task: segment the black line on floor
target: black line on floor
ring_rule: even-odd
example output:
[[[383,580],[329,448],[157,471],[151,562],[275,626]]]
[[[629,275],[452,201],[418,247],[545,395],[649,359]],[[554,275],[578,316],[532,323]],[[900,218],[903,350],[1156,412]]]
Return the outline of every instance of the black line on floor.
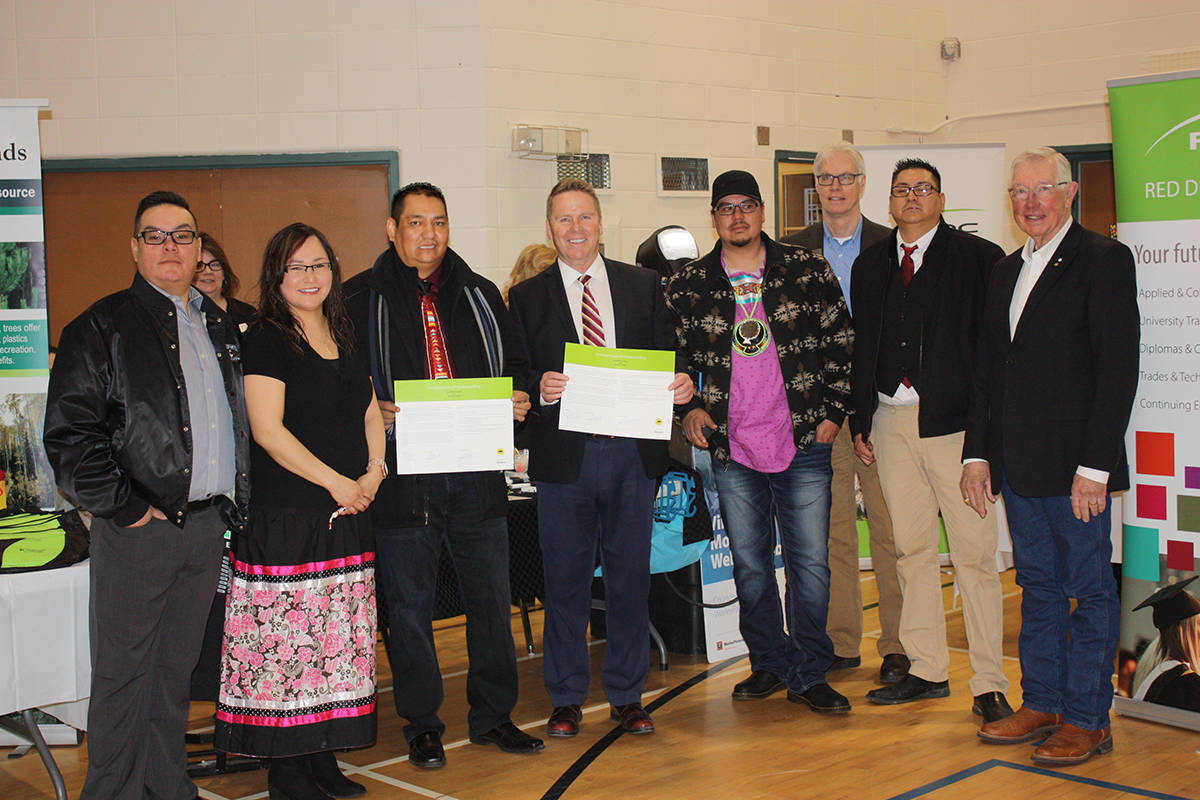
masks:
[[[552,785],[540,800],[558,800],[572,784],[605,750],[625,733],[619,726],[615,727],[595,743],[572,764]],[[720,663],[694,676],[660,696],[646,706],[647,712],[653,712],[694,686],[746,659],[744,655]]]

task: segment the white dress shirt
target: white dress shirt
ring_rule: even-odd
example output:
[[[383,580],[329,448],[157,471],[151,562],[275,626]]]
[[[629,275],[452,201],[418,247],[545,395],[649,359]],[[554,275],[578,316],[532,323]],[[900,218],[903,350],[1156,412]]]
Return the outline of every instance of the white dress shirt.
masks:
[[[582,343],[584,339],[582,320],[582,310],[584,285],[579,279],[583,273],[590,276],[587,285],[591,292],[601,319],[606,347],[615,347],[615,318],[611,293],[607,272],[602,257],[598,255],[585,273],[579,272],[559,259],[557,264],[578,338],[578,342]],[[558,400],[546,402],[538,391],[538,399],[543,406],[556,404]]]

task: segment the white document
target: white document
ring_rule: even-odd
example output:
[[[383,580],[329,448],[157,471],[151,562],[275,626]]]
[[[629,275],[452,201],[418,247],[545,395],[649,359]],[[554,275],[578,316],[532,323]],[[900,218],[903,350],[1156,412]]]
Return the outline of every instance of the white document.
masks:
[[[671,432],[673,401],[673,392],[668,388],[674,379],[674,352],[668,351],[603,348],[566,343],[563,373],[569,377],[561,399],[559,429],[632,438],[668,440]]]
[[[514,468],[512,385],[511,378],[487,378],[483,379],[395,381],[396,414],[395,429],[397,458],[394,470],[396,474],[418,474],[502,470]]]

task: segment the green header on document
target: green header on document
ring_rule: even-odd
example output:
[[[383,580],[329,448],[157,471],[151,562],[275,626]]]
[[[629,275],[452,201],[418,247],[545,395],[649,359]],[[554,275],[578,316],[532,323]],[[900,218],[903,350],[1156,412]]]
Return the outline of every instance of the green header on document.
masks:
[[[1109,90],[1114,159],[1115,190],[1118,223],[1200,219],[1200,77],[1173,78],[1168,75],[1136,80],[1110,82]]]
[[[564,362],[586,366],[614,369],[674,373],[675,353],[670,351],[599,347],[567,342],[565,346]]]
[[[399,380],[394,382],[394,392],[395,402],[425,402],[470,401],[500,399],[511,399],[513,392],[511,377],[492,378],[417,380]]]

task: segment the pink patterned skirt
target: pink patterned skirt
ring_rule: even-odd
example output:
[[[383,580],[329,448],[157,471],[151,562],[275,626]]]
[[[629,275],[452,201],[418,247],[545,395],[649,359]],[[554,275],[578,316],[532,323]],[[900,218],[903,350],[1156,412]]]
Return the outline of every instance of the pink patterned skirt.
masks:
[[[320,509],[252,509],[246,534],[235,539],[232,580],[227,597],[222,654],[220,691],[216,711],[215,745],[226,752],[267,757],[281,757],[372,745],[376,734],[376,608],[373,546],[368,514],[338,517],[330,528],[327,513]]]

